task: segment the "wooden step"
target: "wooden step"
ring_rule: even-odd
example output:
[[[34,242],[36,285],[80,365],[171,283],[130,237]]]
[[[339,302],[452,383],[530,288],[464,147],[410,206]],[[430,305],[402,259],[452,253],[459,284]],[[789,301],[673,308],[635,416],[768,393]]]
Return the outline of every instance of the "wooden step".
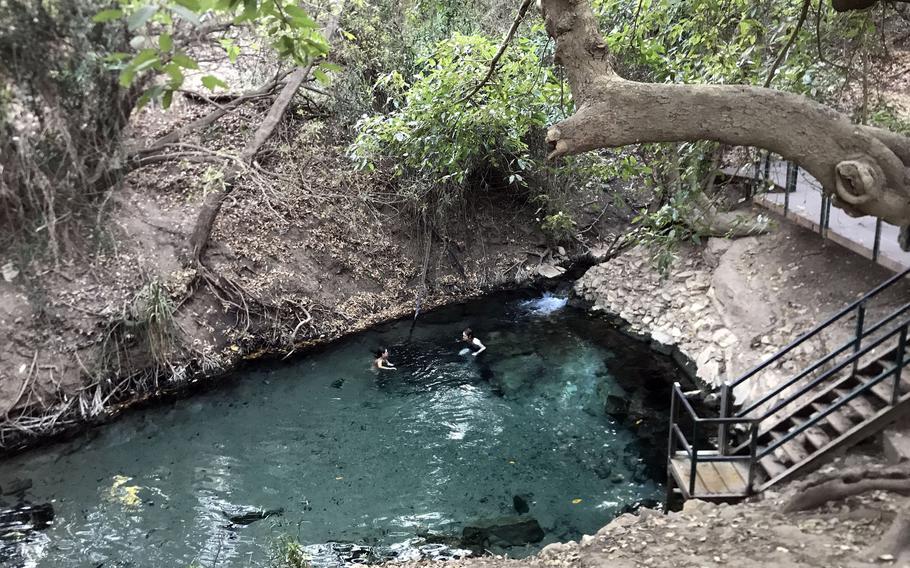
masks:
[[[786,471],[787,467],[782,464],[771,455],[768,455],[758,460],[759,464],[764,471],[768,479],[771,479]]]
[[[847,402],[846,405],[863,420],[867,419],[877,412],[876,408],[864,395],[860,395]],[[841,398],[847,395],[849,391],[841,389],[837,389],[834,391],[838,394],[838,398]]]
[[[885,404],[890,405],[892,401],[893,387],[893,378],[888,378],[871,386],[869,390]]]
[[[838,388],[850,385],[856,382],[856,379],[846,372],[841,376],[832,378],[831,380],[816,387],[816,390],[808,392],[801,397],[801,402],[794,402],[787,408],[794,408],[788,415],[771,423],[760,431],[759,436],[763,436],[767,434],[771,431],[779,429],[787,423],[793,416],[807,415],[813,413],[814,404],[823,402],[820,400],[833,393]]]
[[[804,460],[810,454],[805,448],[803,442],[804,435],[800,434],[777,448],[773,454],[777,457],[778,461],[787,462],[794,465]],[[775,441],[784,437],[789,432],[781,432],[775,431],[770,434]]]
[[[831,437],[819,426],[816,424],[806,429],[804,433],[805,440],[808,442],[811,447],[810,450],[813,452],[827,445],[831,441]]]
[[[827,423],[838,435],[843,434],[852,428],[853,421],[848,413],[842,408],[830,413],[817,424]],[[819,413],[827,409],[829,406],[819,403],[813,403],[813,408]]]

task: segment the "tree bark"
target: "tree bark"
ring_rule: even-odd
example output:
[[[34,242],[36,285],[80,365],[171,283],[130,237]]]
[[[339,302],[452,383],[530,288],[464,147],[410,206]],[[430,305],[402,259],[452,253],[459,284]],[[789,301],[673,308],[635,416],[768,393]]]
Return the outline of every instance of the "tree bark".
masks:
[[[910,225],[910,194],[907,163],[901,158],[910,158],[910,139],[886,131],[855,125],[844,115],[804,97],[765,88],[740,85],[694,85],[641,83],[623,79],[614,72],[609,51],[600,33],[588,0],[542,0],[542,10],[548,34],[556,41],[556,61],[566,69],[577,110],[574,115],[552,126],[547,135],[552,159],[600,148],[642,143],[707,140],[766,149],[798,163],[820,182],[834,204],[854,216],[873,215],[899,226]]]
[[[217,217],[226,198],[232,191],[247,167],[251,165],[257,153],[271,136],[283,117],[294,96],[300,87],[307,79],[315,63],[311,63],[305,67],[297,67],[286,79],[285,84],[273,103],[267,115],[241,151],[238,162],[232,163],[224,173],[222,188],[218,191],[207,194],[200,209],[190,240],[190,247],[195,265],[200,266]],[[334,13],[324,31],[327,40],[331,39],[337,29],[339,16]]]
[[[888,491],[910,496],[910,468],[905,464],[901,465],[879,469],[856,468],[844,470],[830,476],[826,476],[814,481],[801,484],[798,491],[791,500],[786,503],[783,512],[797,512],[816,508],[830,501],[837,500],[875,490]]]

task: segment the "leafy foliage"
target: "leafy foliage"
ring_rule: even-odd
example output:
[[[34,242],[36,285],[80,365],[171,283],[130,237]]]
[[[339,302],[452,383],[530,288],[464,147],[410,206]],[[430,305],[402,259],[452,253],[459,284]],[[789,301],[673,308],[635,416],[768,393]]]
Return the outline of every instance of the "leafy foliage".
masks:
[[[130,42],[133,52],[115,52],[108,57],[115,68],[119,70],[119,83],[127,88],[140,78],[149,74],[156,74],[163,78],[145,91],[139,101],[140,106],[159,98],[165,108],[170,105],[174,92],[182,88],[187,71],[199,70],[198,62],[186,52],[192,37],[223,27],[250,25],[267,38],[278,56],[305,65],[329,52],[328,43],[319,31],[316,23],[294,0],[121,0],[118,8],[99,11],[92,19],[98,24],[121,25],[125,21],[128,30],[134,34]],[[204,75],[200,81],[209,90],[228,87],[224,80],[212,75]],[[219,42],[233,64],[239,49],[229,39],[223,38]]]
[[[528,39],[518,39],[504,56],[496,73],[470,100],[463,100],[470,89],[482,80],[498,47],[498,42],[486,37],[457,34],[449,40],[440,42],[432,54],[420,60],[415,78],[409,83],[401,73],[394,71],[380,78],[377,85],[393,96],[394,109],[391,113],[364,117],[358,124],[360,133],[351,148],[351,155],[361,168],[373,168],[379,162],[389,163],[397,175],[418,175],[432,183],[461,187],[479,171],[493,169],[509,184],[524,184],[527,170],[535,167],[527,142],[528,133],[540,130],[555,118],[560,103],[560,87],[551,70],[542,65],[542,44]]]
[[[39,240],[56,259],[79,235],[75,228],[83,220],[96,218],[93,205],[105,196],[97,187],[104,183],[108,164],[117,154],[114,141],[126,122],[135,97],[133,93],[120,87],[110,73],[104,58],[107,53],[128,48],[128,37],[124,29],[114,28],[102,32],[90,19],[105,5],[97,0],[50,2],[39,0],[6,0],[0,10],[0,251],[15,244],[33,249],[32,243]]]
[[[791,0],[757,3],[746,0],[695,0],[686,4],[670,0],[592,0],[605,32],[605,38],[624,76],[641,81],[676,83],[748,84],[764,86],[780,53],[794,32],[804,0]],[[640,229],[635,233],[638,242],[649,246],[659,267],[665,270],[673,258],[675,243],[699,238],[697,228],[684,226],[694,205],[714,176],[712,161],[718,150],[713,143],[701,142],[682,146],[657,144],[622,150],[625,155],[635,152],[642,154],[642,161],[653,166],[654,172],[646,172],[657,189],[651,210],[642,212],[634,220]],[[819,55],[824,52],[853,53],[873,28],[868,16],[853,14],[834,16],[828,13],[823,0],[812,0],[816,21],[802,26],[781,63],[774,71],[771,86],[805,95],[836,106],[841,104],[846,65]]]

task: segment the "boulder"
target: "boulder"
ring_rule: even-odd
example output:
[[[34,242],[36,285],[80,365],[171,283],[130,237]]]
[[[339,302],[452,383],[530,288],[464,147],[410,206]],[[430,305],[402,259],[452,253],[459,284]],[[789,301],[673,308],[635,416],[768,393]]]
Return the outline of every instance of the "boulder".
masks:
[[[517,546],[540,542],[546,536],[537,519],[526,516],[508,516],[493,519],[478,521],[464,527],[462,534],[462,545],[469,548],[481,550],[490,546],[508,547]]]
[[[561,276],[565,273],[565,269],[561,267],[555,265],[549,264],[542,264],[537,270],[538,274],[543,277],[548,279],[557,278]]]

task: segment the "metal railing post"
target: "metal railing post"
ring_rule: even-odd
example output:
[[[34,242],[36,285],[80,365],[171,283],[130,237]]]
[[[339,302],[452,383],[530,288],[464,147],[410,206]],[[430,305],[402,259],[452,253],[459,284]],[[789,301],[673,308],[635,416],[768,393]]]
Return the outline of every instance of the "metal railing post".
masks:
[[[797,178],[796,171],[796,167],[794,163],[790,161],[787,161],[784,207],[784,216],[786,219],[789,209],[789,198],[791,192],[795,191]]]
[[[861,350],[866,307],[865,306],[865,301],[859,304],[857,311],[854,348],[853,351],[854,355]],[[859,358],[856,358],[853,363],[852,370],[852,375],[855,376],[858,370],[859,362]]]
[[[721,385],[720,414],[721,419],[730,417],[730,383],[726,381]],[[718,427],[718,452],[723,456],[727,455],[728,440],[727,439],[727,424],[721,423]]]
[[[880,249],[882,228],[883,222],[881,218],[877,218],[876,222],[872,255],[872,260],[877,261],[880,253]]]
[[[694,496],[697,472],[697,461],[698,457],[697,440],[697,421],[693,418],[692,431],[692,437],[690,444],[692,454],[690,457],[690,469],[689,492],[690,498]]]
[[[757,446],[758,442],[758,421],[754,421],[751,425],[750,433],[749,452],[750,457],[749,462],[749,468],[747,478],[746,491],[747,495],[751,495],[753,491],[753,486],[756,463]]]
[[[908,328],[910,324],[906,324],[901,328],[899,338],[897,355],[895,361],[896,364],[894,384],[892,394],[892,406],[896,405],[900,396],[900,385],[907,341]]]
[[[823,193],[822,196],[822,208],[818,215],[818,234],[824,237],[825,235],[825,213],[828,209],[828,196]]]
[[[679,382],[675,383],[671,398],[670,419],[670,423],[668,445],[668,469],[670,465],[670,461],[675,453],[676,443],[673,426],[678,422],[677,386],[679,388]]]

